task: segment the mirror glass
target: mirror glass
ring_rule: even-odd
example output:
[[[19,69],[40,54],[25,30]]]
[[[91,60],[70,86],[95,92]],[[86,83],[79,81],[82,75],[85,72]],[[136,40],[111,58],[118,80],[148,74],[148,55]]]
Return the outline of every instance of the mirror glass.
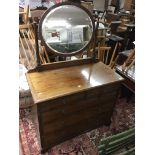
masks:
[[[82,8],[75,5],[71,5],[67,4],[69,5],[61,5],[52,9],[46,13],[45,14],[41,23],[40,30],[41,28],[41,36],[45,44],[53,51],[58,54],[64,54],[71,55],[75,54],[85,48],[90,41],[92,37],[93,31],[94,29],[92,20],[86,11],[82,9]]]

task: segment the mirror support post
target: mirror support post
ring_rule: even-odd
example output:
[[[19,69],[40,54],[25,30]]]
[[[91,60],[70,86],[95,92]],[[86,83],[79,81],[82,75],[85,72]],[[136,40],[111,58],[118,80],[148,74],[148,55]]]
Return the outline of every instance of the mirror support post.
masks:
[[[92,57],[95,62],[96,56],[96,52],[95,48],[96,48],[97,43],[96,39],[97,41],[97,35],[99,24],[99,19],[97,17],[96,24],[94,35],[93,42],[94,40],[93,49],[93,57]]]
[[[39,50],[38,37],[38,27],[36,22],[33,23],[34,29],[35,40],[36,52],[37,66],[36,67],[40,66],[41,64],[39,54]]]

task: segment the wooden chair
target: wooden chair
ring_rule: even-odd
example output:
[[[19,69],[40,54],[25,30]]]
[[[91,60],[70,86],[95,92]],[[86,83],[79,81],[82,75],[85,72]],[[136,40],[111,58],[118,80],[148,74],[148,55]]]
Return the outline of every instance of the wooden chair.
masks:
[[[115,65],[115,71],[125,79],[122,84],[122,85],[130,91],[132,92],[132,96],[134,95],[135,91],[135,49],[130,49],[132,50],[127,50],[119,53],[119,54],[116,60]],[[132,97],[131,96],[130,93],[128,94],[129,96],[127,97]],[[127,100],[128,103],[129,98]]]
[[[22,18],[22,21],[25,23],[19,25],[28,25],[30,23],[29,20],[29,5],[28,5],[24,7],[23,11],[21,11],[19,12],[19,16],[23,17]]]
[[[96,57],[101,61],[107,65],[111,68],[113,68],[113,65],[115,61],[116,55],[116,50],[118,45],[116,45],[113,51],[112,52],[113,53],[109,53],[111,52],[111,48],[110,46],[107,46],[106,42],[107,36],[106,38],[106,33],[105,33],[101,35],[97,32],[97,36],[95,42],[96,46],[95,49]],[[91,55],[93,52],[93,46],[94,42],[88,51],[88,56],[93,56]],[[100,21],[99,22],[100,24]]]
[[[113,35],[109,36],[109,44],[108,42],[109,46],[113,47],[112,48],[112,57],[110,61],[110,67],[113,68],[115,64],[115,62],[120,51],[120,47],[122,46],[122,42],[124,39],[123,38],[116,35]]]
[[[123,71],[127,72],[135,63],[135,49],[132,49],[132,50],[127,59],[122,66],[122,71]]]
[[[25,64],[23,65],[28,69],[32,69],[35,65],[34,63],[36,59],[35,58],[35,49],[34,45],[35,43],[33,37],[34,39],[34,33],[33,35],[32,27],[27,26],[25,25],[23,29],[23,27],[19,27],[19,60],[21,64]]]
[[[106,39],[106,37],[104,36],[97,36],[97,39],[99,39],[103,38],[103,42],[98,42],[96,48],[95,47],[96,54],[98,59],[107,65],[111,68],[113,69],[114,68],[117,57],[117,52],[116,52],[118,44],[118,42],[116,45],[114,49],[114,50],[111,51],[111,47],[106,45],[105,41]],[[92,53],[93,51],[93,49],[91,49],[89,53]]]
[[[89,2],[81,1],[81,5],[82,5],[87,8],[90,12],[94,12],[93,11],[94,6],[92,2]]]
[[[109,26],[110,30],[111,30],[111,34],[113,34],[117,35],[118,27],[120,26],[121,22],[122,21],[111,21],[108,26]]]
[[[104,35],[99,36],[98,34],[97,39],[97,46],[100,47],[96,50],[98,50],[99,58],[102,62],[103,58],[103,56],[105,57],[103,53],[105,53],[105,51],[107,51],[106,53],[108,53],[105,60],[106,60],[106,64],[109,65],[110,68],[114,68],[115,61],[117,57],[118,52],[120,44],[120,42],[124,39],[118,36],[113,34],[117,34],[117,30],[119,25],[120,25],[121,21],[112,21],[109,23],[104,22],[100,20],[99,19],[99,23],[101,23],[106,27],[105,30],[106,30]],[[115,43],[114,47],[113,48],[111,44],[109,44],[109,40],[111,43],[111,41]],[[110,36],[106,36],[106,33],[109,32],[112,34]],[[106,47],[108,46],[108,48]],[[107,44],[108,42],[108,45]],[[100,48],[101,47],[103,48]]]
[[[134,155],[135,153],[135,147],[134,149],[135,141],[135,128],[132,128],[128,130],[106,138],[101,139],[100,143],[98,147],[99,155],[110,155],[117,152],[118,151],[122,149],[123,149],[120,154],[119,152],[118,155]]]
[[[25,64],[24,65],[28,70],[33,68],[37,65],[36,62],[36,43],[34,31],[33,26],[32,24],[28,24],[30,25],[26,25],[19,27],[19,60],[21,64]],[[48,63],[49,61],[48,55],[44,47],[39,44],[39,56],[42,64]]]
[[[97,50],[97,58],[101,61],[105,63],[106,65],[110,65],[108,63],[109,53],[111,49],[111,47],[107,47],[101,46],[102,47],[98,47],[94,50]]]

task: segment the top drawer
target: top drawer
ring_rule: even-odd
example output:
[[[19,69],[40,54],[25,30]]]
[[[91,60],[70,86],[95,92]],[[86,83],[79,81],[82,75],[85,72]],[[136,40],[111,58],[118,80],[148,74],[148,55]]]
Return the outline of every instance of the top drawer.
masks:
[[[96,100],[103,96],[107,97],[105,98],[110,98],[115,97],[118,92],[120,84],[118,83],[114,83],[114,84],[98,87],[96,87],[92,89],[86,90],[82,92],[77,93],[65,96],[57,99],[51,100],[38,104],[39,108],[38,107],[39,112],[44,112],[48,111],[57,110],[61,111],[66,105],[70,106],[74,106],[75,107],[80,105],[78,103],[82,102],[81,103],[81,104],[85,102],[88,103],[90,99],[95,100]],[[79,105],[76,105],[77,104]]]

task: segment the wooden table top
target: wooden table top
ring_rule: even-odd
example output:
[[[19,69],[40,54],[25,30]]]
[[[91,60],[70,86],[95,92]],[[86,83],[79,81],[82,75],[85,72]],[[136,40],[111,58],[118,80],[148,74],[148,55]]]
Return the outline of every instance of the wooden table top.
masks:
[[[99,86],[121,81],[123,80],[123,78],[105,65],[101,62],[96,62],[98,63],[93,63],[81,65],[55,69],[49,70],[45,70],[41,72],[31,72],[26,75],[32,95],[35,103],[39,103],[48,100],[56,98],[78,92],[93,88]]]
[[[122,66],[116,66],[116,70],[119,74],[120,72],[122,76],[123,75],[127,78],[134,82],[135,82],[135,66],[133,66],[126,72],[122,70]]]

